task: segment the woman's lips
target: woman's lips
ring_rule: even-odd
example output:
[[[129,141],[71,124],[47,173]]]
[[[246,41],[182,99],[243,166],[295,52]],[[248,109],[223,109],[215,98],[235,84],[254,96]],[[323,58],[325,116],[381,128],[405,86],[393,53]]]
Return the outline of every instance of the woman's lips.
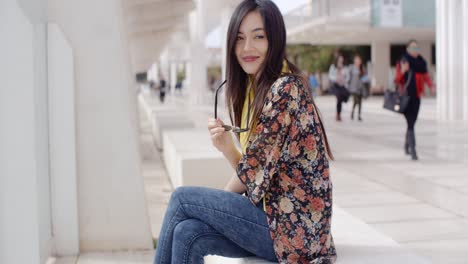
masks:
[[[256,61],[259,57],[255,56],[248,56],[241,58],[246,62],[252,62]]]

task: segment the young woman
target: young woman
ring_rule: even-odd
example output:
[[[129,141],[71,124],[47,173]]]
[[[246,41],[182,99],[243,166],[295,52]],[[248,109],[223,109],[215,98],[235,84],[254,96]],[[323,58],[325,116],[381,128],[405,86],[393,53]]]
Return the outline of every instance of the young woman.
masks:
[[[227,44],[227,78],[226,102],[230,102],[228,108],[233,126],[225,125],[221,119],[208,119],[208,128],[214,146],[223,153],[236,172],[224,191],[200,187],[181,187],[176,189],[170,200],[161,231],[154,263],[190,263],[194,264],[203,263],[203,257],[210,254],[231,257],[256,256],[279,263],[334,263],[337,256],[330,230],[332,211],[332,186],[327,155],[332,159],[324,129],[305,77],[301,76],[299,69],[286,60],[286,32],[282,15],[275,4],[268,0],[243,0],[235,10],[228,29]],[[241,152],[236,147],[231,134],[234,130],[241,144]]]
[[[409,103],[404,114],[407,124],[407,128],[404,148],[406,155],[411,155],[412,160],[417,160],[415,132],[414,128],[416,123],[420,107],[421,97],[424,92],[424,87],[426,83],[434,93],[434,89],[432,81],[428,74],[427,65],[426,60],[419,54],[420,50],[416,40],[410,40],[407,45],[407,53],[402,57],[401,62],[397,64],[396,71],[395,82],[403,88],[406,88],[406,91],[401,91],[407,93],[410,98]]]
[[[336,97],[337,101],[337,106],[336,121],[341,121],[342,103],[348,101],[350,94],[348,90],[347,90],[349,82],[349,73],[344,63],[344,57],[340,54],[338,54],[335,59],[334,63],[330,66],[329,71],[329,79],[332,84],[331,89],[332,93],[334,93]]]
[[[362,100],[365,88],[364,85],[368,82],[368,78],[360,55],[355,55],[353,60],[353,64],[349,66],[350,81],[349,82],[349,90],[353,97],[353,105],[351,113],[351,119],[354,120],[354,112],[357,105],[358,108],[358,121],[362,121],[361,115],[362,105]]]

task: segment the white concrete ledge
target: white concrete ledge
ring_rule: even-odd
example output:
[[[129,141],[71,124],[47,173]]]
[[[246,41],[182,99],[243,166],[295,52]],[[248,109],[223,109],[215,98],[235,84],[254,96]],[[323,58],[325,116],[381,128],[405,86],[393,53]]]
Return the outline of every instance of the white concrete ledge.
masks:
[[[186,115],[178,113],[155,113],[151,120],[153,140],[157,148],[162,149],[163,147],[162,140],[164,131],[181,130],[192,129],[196,126],[194,124]]]
[[[231,176],[233,175],[234,171],[228,162],[220,152],[213,147],[207,130],[194,129],[182,131],[164,131],[163,136],[163,158],[170,178],[174,188],[181,186],[202,186],[223,189]]]
[[[142,110],[146,115],[151,124],[151,128],[153,139],[155,144],[158,149],[162,149],[162,135],[165,130],[181,130],[194,128],[195,126],[194,122],[190,118],[188,113],[184,110],[179,107],[170,104],[166,105],[157,105],[155,106],[151,105],[151,100],[150,96],[141,93],[138,97],[139,102]]]
[[[425,264],[430,262],[419,257],[411,253],[389,237],[378,232],[369,225],[347,213],[337,206],[334,206],[334,214],[332,226],[332,230],[338,255],[337,264]],[[217,256],[205,256],[205,264],[262,264],[273,263],[253,257],[245,258],[228,258]]]

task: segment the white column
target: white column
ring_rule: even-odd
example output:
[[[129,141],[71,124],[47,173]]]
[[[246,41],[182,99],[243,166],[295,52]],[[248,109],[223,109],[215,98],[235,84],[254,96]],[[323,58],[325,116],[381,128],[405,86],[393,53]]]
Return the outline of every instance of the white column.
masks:
[[[373,42],[372,45],[371,50],[372,70],[373,74],[372,79],[372,88],[374,89],[381,90],[387,88],[389,81],[390,56],[390,44],[387,42]]]
[[[447,12],[447,1],[443,0],[437,0],[436,5],[436,45],[437,81],[436,85],[437,93],[437,112],[439,120],[448,120],[448,107],[449,109],[448,100],[448,72],[447,74],[448,66],[448,51],[449,47],[448,42],[448,28],[447,30],[449,16]]]
[[[208,92],[207,75],[207,59],[205,43],[204,41],[206,36],[204,17],[204,0],[197,0],[197,9],[191,12],[189,16],[190,26],[190,66],[188,69],[190,72],[188,81],[189,85],[188,89],[190,96],[190,100],[191,104],[202,104],[204,94]]]
[[[155,83],[158,79],[158,65],[157,63],[153,63],[149,70],[147,72],[147,77],[148,81],[155,81]]]
[[[37,156],[40,143],[38,136],[36,112],[37,95],[35,59],[35,49],[34,24],[15,0],[0,1],[0,34],[3,38],[0,42],[0,96],[0,232],[0,263],[43,263],[41,238],[40,215],[40,197],[41,193],[38,187],[40,183],[39,163],[42,158]]]
[[[79,254],[78,202],[77,187],[76,141],[75,113],[73,53],[71,48],[65,37],[57,25],[50,24],[48,28],[48,63],[49,105],[50,163],[51,185],[51,201],[53,210],[52,216],[55,244],[55,254],[59,256],[73,256]]]
[[[448,115],[449,113],[449,120],[459,120],[461,117],[461,103],[460,98],[461,85],[460,78],[461,80],[460,70],[461,64],[460,53],[462,50],[459,42],[461,41],[459,28],[460,16],[459,12],[460,0],[455,0],[453,1],[447,1],[448,7],[448,13],[445,15],[449,15],[448,26],[448,39],[449,43],[448,52],[448,57],[449,61],[448,66],[448,81],[447,86],[449,99],[448,103],[449,107]]]
[[[170,79],[170,72],[169,53],[169,49],[167,48],[161,53],[159,63],[159,70],[158,75],[160,74],[162,76],[158,76],[158,77],[158,81],[160,77],[163,77],[166,81],[167,82],[166,85],[167,85]]]
[[[437,13],[436,17],[437,21],[437,80],[438,98],[437,102],[438,116],[440,120],[468,120],[468,94],[467,90],[468,84],[468,77],[465,75],[468,70],[468,37],[467,28],[468,2],[460,0],[449,1],[438,0],[436,9]]]
[[[461,87],[463,90],[463,120],[468,121],[468,1],[462,1],[462,13],[461,34],[463,35],[461,48],[463,48],[463,66],[462,75],[463,81]]]
[[[100,251],[152,249],[152,241],[140,164],[142,160],[140,156],[136,96],[134,92],[136,84],[132,75],[122,12],[120,1],[68,0],[48,0],[48,12],[50,21],[57,24],[67,37],[73,50],[75,74],[75,87],[77,158],[80,251]]]

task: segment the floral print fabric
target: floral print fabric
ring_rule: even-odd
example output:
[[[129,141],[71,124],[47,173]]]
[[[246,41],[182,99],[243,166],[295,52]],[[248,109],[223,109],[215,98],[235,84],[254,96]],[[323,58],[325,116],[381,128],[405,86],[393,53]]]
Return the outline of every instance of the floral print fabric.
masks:
[[[261,115],[249,140],[246,152],[241,158],[236,169],[237,175],[247,188],[247,194],[252,203],[256,205],[264,196],[266,203],[266,212],[270,230],[270,234],[274,242],[274,247],[279,263],[308,263],[323,264],[334,263],[336,259],[336,253],[330,229],[332,212],[332,185],[329,173],[329,166],[317,112],[300,78],[290,75],[279,78],[273,85],[265,100]]]

